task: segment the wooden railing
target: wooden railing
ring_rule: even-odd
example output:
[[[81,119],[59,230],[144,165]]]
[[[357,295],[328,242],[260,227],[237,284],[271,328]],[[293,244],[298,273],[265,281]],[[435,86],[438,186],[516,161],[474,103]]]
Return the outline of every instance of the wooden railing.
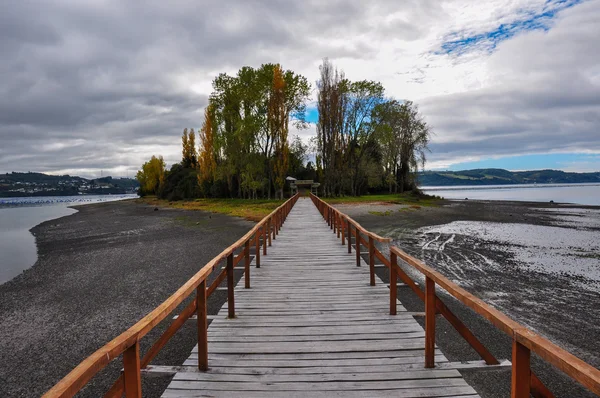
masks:
[[[311,198],[333,231],[341,238],[342,244],[347,244],[349,254],[352,247],[351,237],[354,236],[355,240],[357,266],[360,266],[361,245],[367,246],[369,253],[370,283],[374,285],[375,258],[379,259],[390,271],[390,315],[397,315],[397,280],[399,279],[413,290],[425,304],[425,368],[435,367],[434,359],[436,314],[442,314],[457,331],[476,351],[489,366],[500,363],[450,309],[435,295],[436,285],[441,287],[463,304],[488,320],[496,327],[512,338],[512,364],[511,397],[516,398],[541,397],[555,397],[530,369],[531,352],[562,371],[597,395],[600,395],[600,371],[558,346],[523,326],[460,287],[438,272],[395,246],[390,246],[390,256],[388,260],[375,245],[374,242],[391,242],[390,238],[385,238],[368,231],[347,215],[341,212],[311,193]],[[398,263],[398,258],[421,273],[425,276],[425,288],[423,292]]]
[[[113,360],[123,354],[123,372],[106,394],[105,397],[141,397],[141,369],[145,369],[170,339],[193,314],[197,313],[198,345],[198,369],[205,372],[208,368],[207,310],[207,299],[225,279],[227,279],[228,301],[228,317],[235,318],[234,289],[234,267],[243,260],[245,268],[245,287],[250,288],[250,245],[255,245],[256,251],[255,266],[260,267],[260,249],[262,244],[263,255],[267,255],[267,248],[276,237],[287,216],[298,199],[298,193],[264,218],[239,240],[227,248],[204,266],[190,279],[171,296],[147,315],[126,331],[99,349],[82,362],[43,396],[46,397],[72,397],[88,383],[93,377]],[[156,326],[173,312],[192,292],[196,292],[196,296],[170,325],[144,356],[140,359],[140,340]],[[208,288],[207,277],[226,259],[226,265]],[[234,254],[237,249],[241,249],[238,255]]]

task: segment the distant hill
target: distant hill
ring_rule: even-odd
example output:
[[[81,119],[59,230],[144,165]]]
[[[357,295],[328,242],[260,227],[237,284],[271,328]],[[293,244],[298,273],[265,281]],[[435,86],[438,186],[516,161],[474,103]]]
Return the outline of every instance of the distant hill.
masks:
[[[469,185],[498,185],[521,184],[531,184],[536,183],[540,184],[559,183],[600,183],[600,172],[584,173],[565,172],[558,170],[545,170],[523,171],[514,172],[502,169],[472,169],[474,170],[452,171],[427,171],[419,174],[419,185],[424,186],[446,186]]]
[[[138,180],[127,178],[113,178],[109,176],[95,179],[86,179],[81,177],[68,175],[58,176],[32,172],[24,173],[13,173],[0,174],[0,197],[44,196],[61,196],[85,194],[116,194],[135,193],[139,185]]]

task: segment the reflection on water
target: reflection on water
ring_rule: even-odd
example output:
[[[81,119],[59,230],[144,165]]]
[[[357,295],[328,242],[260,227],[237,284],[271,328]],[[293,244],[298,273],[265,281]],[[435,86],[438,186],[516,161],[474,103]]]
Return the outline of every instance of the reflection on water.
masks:
[[[450,199],[500,200],[541,202],[572,203],[584,205],[600,205],[600,184],[523,184],[525,185],[493,186],[466,186],[444,187],[421,187],[428,194],[435,195]]]
[[[76,213],[77,211],[66,206],[119,200],[137,197],[137,195],[86,195],[84,196],[51,197],[0,198],[0,284],[4,283],[18,275],[24,270],[32,266],[37,260],[37,250],[34,237],[28,230],[43,222]]]

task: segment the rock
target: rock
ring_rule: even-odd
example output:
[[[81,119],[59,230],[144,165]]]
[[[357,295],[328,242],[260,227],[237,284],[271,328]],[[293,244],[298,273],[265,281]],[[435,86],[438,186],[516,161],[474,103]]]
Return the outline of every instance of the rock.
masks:
[[[549,203],[554,203],[553,199],[552,201],[551,199]]]
[[[154,209],[154,211],[158,211],[159,210],[156,206]]]
[[[468,198],[465,198],[465,200],[468,200]]]

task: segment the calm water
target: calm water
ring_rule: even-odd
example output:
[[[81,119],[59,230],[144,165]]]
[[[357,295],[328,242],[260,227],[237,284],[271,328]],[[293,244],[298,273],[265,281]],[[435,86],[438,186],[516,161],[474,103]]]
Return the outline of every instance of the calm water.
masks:
[[[84,196],[48,197],[0,198],[0,284],[10,280],[35,263],[37,259],[37,250],[34,236],[28,230],[43,222],[72,214],[78,211],[67,206],[127,199],[137,197],[137,195],[86,195]]]
[[[427,193],[433,195],[441,196],[447,199],[461,199],[498,200],[544,202],[552,201],[559,203],[571,203],[585,205],[600,205],[600,184],[533,184],[529,185],[521,185],[499,186],[495,185],[485,186],[425,187],[421,188]]]

